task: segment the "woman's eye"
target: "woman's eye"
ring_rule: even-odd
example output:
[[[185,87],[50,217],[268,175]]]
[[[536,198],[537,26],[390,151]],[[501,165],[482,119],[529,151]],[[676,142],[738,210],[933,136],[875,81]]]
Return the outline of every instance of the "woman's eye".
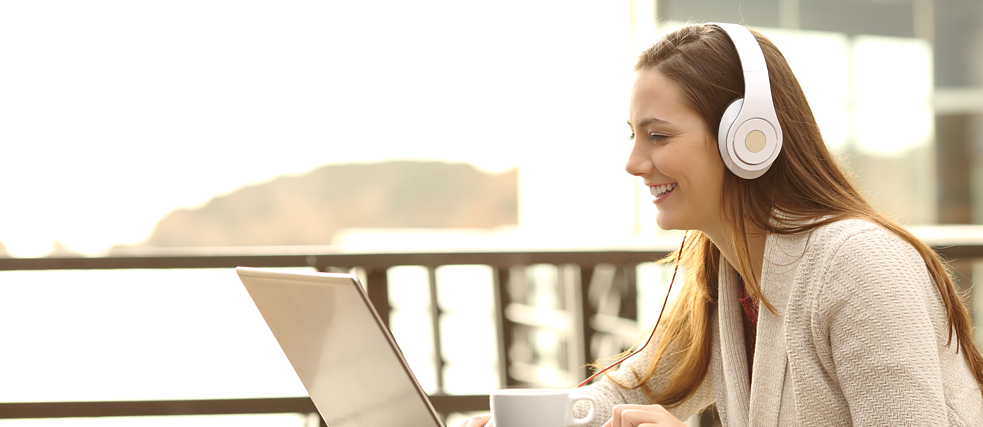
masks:
[[[666,141],[669,137],[668,135],[654,133],[650,133],[649,136],[649,140],[653,142],[662,142]]]
[[[665,141],[670,137],[667,135],[655,133],[650,133],[648,139],[652,142],[663,142]],[[631,133],[627,140],[634,141],[636,137],[635,133]]]

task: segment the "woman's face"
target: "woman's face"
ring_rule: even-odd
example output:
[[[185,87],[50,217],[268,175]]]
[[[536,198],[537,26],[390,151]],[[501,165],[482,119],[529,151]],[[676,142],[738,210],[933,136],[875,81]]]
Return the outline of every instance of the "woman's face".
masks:
[[[721,198],[725,167],[716,147],[716,141],[699,115],[685,104],[676,83],[654,68],[638,72],[631,94],[628,123],[633,133],[633,147],[625,168],[631,174],[642,178],[650,190],[658,212],[656,218],[658,226],[663,229],[700,230],[709,235],[718,234],[722,227]]]

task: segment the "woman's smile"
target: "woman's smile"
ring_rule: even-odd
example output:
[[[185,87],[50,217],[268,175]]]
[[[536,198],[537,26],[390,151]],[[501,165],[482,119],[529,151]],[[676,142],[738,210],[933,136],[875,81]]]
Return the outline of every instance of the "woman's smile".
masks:
[[[649,186],[651,194],[653,195],[653,203],[657,204],[666,199],[675,189],[678,185],[677,183],[668,183],[670,184],[651,185]]]

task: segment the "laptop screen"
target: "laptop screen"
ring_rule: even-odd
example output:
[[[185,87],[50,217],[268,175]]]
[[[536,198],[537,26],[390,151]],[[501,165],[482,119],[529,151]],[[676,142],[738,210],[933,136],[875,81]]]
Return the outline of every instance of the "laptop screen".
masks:
[[[425,393],[415,379],[388,330],[380,320],[355,277],[347,274],[283,272],[239,267],[237,273],[323,418],[329,427],[410,425],[415,426],[443,426]]]

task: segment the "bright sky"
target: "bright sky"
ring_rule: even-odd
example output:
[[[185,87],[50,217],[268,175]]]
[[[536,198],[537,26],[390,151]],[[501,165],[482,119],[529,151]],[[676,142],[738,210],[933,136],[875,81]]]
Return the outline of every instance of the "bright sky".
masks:
[[[465,161],[491,171],[523,166],[522,220],[530,229],[567,228],[585,221],[629,229],[631,224],[631,184],[622,168],[627,153],[625,112],[633,58],[628,1],[505,0],[481,3],[450,0],[288,1],[179,0],[169,1],[43,0],[0,2],[0,182],[4,183],[0,207],[0,240],[13,256],[41,256],[49,253],[55,239],[82,253],[97,254],[118,243],[136,244],[148,237],[159,218],[176,208],[198,206],[218,195],[283,174],[301,174],[323,164],[408,158]],[[851,42],[842,35],[768,31],[783,50],[804,87],[831,146],[842,146],[852,136],[861,149],[887,155],[928,140],[932,132],[930,50],[923,42],[859,37]],[[588,200],[567,223],[558,222],[555,210],[573,200]],[[915,125],[889,133],[882,124],[902,116]],[[651,10],[639,11],[635,27],[642,28]],[[597,228],[604,236],[620,231]],[[648,40],[637,40],[635,49],[642,49]],[[858,89],[851,103],[850,84]]]
[[[431,158],[468,161],[490,171],[516,167],[523,157],[544,155],[554,148],[582,142],[584,123],[602,121],[623,132],[621,100],[610,93],[627,91],[623,82],[603,84],[630,67],[626,5],[582,2],[508,0],[482,3],[447,0],[399,1],[232,1],[228,0],[112,1],[114,0],[0,2],[0,140],[4,148],[0,163],[0,179],[4,184],[0,222],[0,240],[14,256],[40,256],[49,252],[55,239],[80,252],[97,253],[116,243],[136,243],[146,238],[159,218],[175,208],[200,205],[213,196],[279,175],[302,173],[325,163],[410,158]]]

